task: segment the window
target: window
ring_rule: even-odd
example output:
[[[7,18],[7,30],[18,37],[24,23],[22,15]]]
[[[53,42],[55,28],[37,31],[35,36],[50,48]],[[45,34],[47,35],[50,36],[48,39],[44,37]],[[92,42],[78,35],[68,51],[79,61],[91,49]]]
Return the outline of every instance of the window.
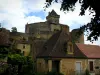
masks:
[[[93,61],[89,61],[89,70],[91,71],[95,70],[92,68],[94,68],[93,63]]]
[[[25,49],[25,45],[23,45],[23,49]]]
[[[73,54],[73,45],[70,41],[68,44],[68,54]]]

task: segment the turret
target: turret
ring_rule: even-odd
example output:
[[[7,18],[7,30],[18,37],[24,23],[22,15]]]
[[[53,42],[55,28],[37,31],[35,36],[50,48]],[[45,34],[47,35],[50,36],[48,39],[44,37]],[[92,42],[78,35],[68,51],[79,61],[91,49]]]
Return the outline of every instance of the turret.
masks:
[[[60,14],[59,16],[53,9],[50,13],[49,11],[49,14],[46,18],[48,23],[52,23],[57,24],[59,23]]]

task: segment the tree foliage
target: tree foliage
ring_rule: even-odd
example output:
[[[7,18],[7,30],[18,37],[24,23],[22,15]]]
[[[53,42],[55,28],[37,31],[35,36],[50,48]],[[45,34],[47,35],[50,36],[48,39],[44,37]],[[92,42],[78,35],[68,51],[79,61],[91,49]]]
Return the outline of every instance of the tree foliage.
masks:
[[[12,54],[8,55],[8,64],[18,65],[21,64],[25,64],[26,62],[26,57],[22,56],[19,54]]]
[[[0,46],[0,71],[0,75],[35,75],[33,74],[34,72],[34,64],[32,58],[29,56],[25,56],[22,54],[20,49],[13,48]],[[3,63],[6,62],[6,64]],[[6,59],[3,58],[8,58]],[[1,61],[2,58],[3,60]],[[2,62],[2,65],[1,63]]]
[[[16,27],[12,27],[12,31],[11,29],[12,32],[17,32],[17,28]]]
[[[88,36],[87,40],[93,41],[96,40],[94,41],[98,40],[98,38],[100,35],[100,29],[99,31],[100,27],[100,11],[99,4],[100,4],[99,0],[46,0],[46,6],[45,7],[47,8],[55,2],[58,3],[60,2],[61,3],[61,7],[60,10],[67,11],[65,10],[70,11],[74,11],[76,2],[79,2],[81,5],[80,15],[82,16],[85,15],[85,11],[88,9],[90,12],[90,14],[94,12],[95,12],[95,16],[94,14],[92,18],[91,17],[91,22],[87,24],[82,26],[81,28],[80,26],[80,30],[85,31],[87,31],[89,33]]]
[[[6,47],[0,47],[0,59],[4,59],[6,56],[7,58],[8,50]]]

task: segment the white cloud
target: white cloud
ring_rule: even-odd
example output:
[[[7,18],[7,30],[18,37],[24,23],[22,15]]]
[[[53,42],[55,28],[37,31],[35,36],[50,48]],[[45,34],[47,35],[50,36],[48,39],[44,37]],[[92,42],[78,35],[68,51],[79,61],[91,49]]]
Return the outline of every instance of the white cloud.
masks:
[[[1,18],[0,19],[0,21],[2,26],[8,28],[6,29],[11,29],[13,27],[17,27],[18,31],[23,32],[24,32],[25,26],[25,24],[28,22],[32,22],[30,23],[34,22],[32,23],[36,22],[43,21],[40,17],[37,17],[33,15],[33,16],[26,17],[25,14],[26,13],[28,12],[26,11],[30,12],[27,10],[25,9],[29,9],[30,8],[26,6],[31,5],[33,5],[34,3],[34,5],[33,7],[29,6],[31,7],[30,10],[32,7],[32,10],[30,11],[34,10],[33,12],[35,11],[36,10],[35,9],[40,10],[39,5],[36,5],[39,3],[36,2],[35,5],[34,2],[36,1],[33,0],[29,0],[31,1],[28,0],[28,1],[29,4],[25,6],[24,4],[25,0],[0,0],[0,17],[3,17]],[[35,8],[38,6],[39,9]],[[34,7],[34,9],[33,8]]]
[[[24,13],[34,12],[43,11],[45,9],[43,8],[45,5],[45,0],[23,0],[23,7],[25,8],[26,12]]]
[[[34,16],[30,16],[26,18],[27,22],[30,23],[40,22],[44,22],[45,20],[46,19],[42,19],[39,17]]]

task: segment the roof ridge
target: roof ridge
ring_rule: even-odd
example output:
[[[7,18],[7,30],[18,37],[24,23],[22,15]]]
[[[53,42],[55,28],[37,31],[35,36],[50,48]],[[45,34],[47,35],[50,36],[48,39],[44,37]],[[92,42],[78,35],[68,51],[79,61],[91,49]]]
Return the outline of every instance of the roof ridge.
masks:
[[[100,47],[99,45],[90,44],[86,44],[78,43],[74,43],[77,44],[89,46],[96,46]]]

